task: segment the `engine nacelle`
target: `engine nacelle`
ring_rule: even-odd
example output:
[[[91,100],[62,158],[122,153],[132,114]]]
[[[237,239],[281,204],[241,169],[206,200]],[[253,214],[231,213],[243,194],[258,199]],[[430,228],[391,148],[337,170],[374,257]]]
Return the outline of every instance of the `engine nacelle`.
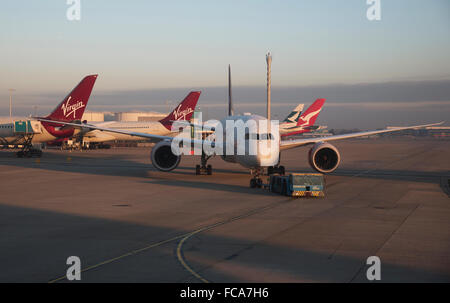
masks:
[[[328,143],[322,142],[317,142],[309,152],[309,162],[312,168],[321,173],[329,173],[334,171],[338,166],[340,162],[340,155],[336,147]]]
[[[181,159],[181,155],[176,155],[172,152],[171,147],[171,142],[165,141],[161,141],[154,146],[151,153],[151,160],[154,167],[159,170],[165,172],[170,171],[176,168],[179,164]]]

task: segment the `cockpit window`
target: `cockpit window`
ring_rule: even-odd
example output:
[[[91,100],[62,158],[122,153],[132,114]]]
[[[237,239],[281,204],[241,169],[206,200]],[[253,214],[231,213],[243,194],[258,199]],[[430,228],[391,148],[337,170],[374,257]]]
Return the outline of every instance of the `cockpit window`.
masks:
[[[272,134],[270,133],[266,133],[264,134],[260,134],[260,140],[272,140],[274,139]]]

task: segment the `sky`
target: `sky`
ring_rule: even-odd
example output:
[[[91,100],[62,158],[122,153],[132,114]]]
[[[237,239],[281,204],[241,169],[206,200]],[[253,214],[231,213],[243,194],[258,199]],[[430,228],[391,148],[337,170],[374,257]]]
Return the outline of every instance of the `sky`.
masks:
[[[337,102],[345,102],[353,96],[362,96],[360,103],[387,104],[391,102],[410,102],[405,91],[412,87],[394,84],[408,82],[433,88],[450,79],[450,0],[381,0],[381,21],[369,21],[365,15],[369,6],[365,0],[256,1],[138,1],[81,0],[81,21],[67,21],[66,12],[69,7],[65,0],[3,0],[0,4],[0,116],[9,114],[8,87],[16,88],[14,95],[16,112],[21,114],[33,105],[51,108],[87,74],[99,73],[90,104],[95,110],[95,99],[101,100],[103,108],[121,102],[122,108],[132,110],[144,101],[160,106],[167,100],[178,100],[191,89],[211,92],[226,85],[228,64],[232,65],[234,87],[254,87],[253,90],[235,89],[235,103],[248,104],[258,96],[263,96],[266,77],[265,53],[272,52],[272,88],[278,91],[277,101],[292,104],[301,101],[309,104],[314,100],[305,91],[315,91],[319,97],[325,96],[330,107]],[[450,95],[444,86],[440,91],[425,95],[413,102],[421,102],[430,111],[425,102],[450,102]],[[205,107],[226,100],[226,93],[216,95],[206,92],[199,101]],[[358,127],[366,127],[392,121],[380,119],[365,123],[363,118]],[[383,91],[383,84],[393,92],[380,97],[376,92]],[[151,98],[163,89],[168,95],[157,100]],[[337,87],[345,87],[337,99],[331,91]],[[437,116],[450,109],[445,103],[436,111]],[[404,124],[417,117],[405,115]],[[413,107],[417,113],[417,103]]]

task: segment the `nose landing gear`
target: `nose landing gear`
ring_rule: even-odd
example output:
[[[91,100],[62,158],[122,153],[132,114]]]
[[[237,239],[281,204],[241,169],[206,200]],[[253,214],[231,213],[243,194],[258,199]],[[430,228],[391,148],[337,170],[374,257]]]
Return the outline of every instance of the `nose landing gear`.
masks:
[[[264,173],[264,168],[257,168],[251,170],[252,179],[250,181],[250,187],[253,188],[261,188],[263,187],[263,183],[261,177]],[[282,176],[285,175],[285,167],[283,166],[271,166],[267,168],[267,175],[270,176],[274,174],[278,174]]]
[[[264,171],[264,169],[262,168],[257,168],[255,169],[251,169],[251,172],[252,178],[250,181],[250,187],[253,188],[260,188],[264,185],[260,176],[263,175]]]
[[[261,178],[252,178],[250,181],[250,187],[253,188],[261,188],[263,184]]]

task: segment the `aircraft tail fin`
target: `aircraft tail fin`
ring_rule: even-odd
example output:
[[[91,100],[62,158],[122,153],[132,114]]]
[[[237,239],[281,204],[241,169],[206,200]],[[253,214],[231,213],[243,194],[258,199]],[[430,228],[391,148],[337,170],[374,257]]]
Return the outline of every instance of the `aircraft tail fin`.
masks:
[[[67,122],[77,120],[81,120],[86,107],[94,85],[98,75],[89,75],[84,78],[80,82],[62,101],[46,118],[47,119]]]
[[[307,127],[309,126],[313,126],[325,102],[325,99],[321,98],[319,99],[318,99],[302,114],[300,116],[297,123],[297,126]]]
[[[185,120],[188,121],[190,120],[193,114],[199,98],[201,93],[200,91],[191,91],[185,98],[169,115],[158,121],[161,123],[167,128],[170,129],[172,125],[173,121]]]
[[[303,110],[304,106],[304,104],[298,104],[294,110],[282,121],[285,123],[297,123],[300,116]]]

